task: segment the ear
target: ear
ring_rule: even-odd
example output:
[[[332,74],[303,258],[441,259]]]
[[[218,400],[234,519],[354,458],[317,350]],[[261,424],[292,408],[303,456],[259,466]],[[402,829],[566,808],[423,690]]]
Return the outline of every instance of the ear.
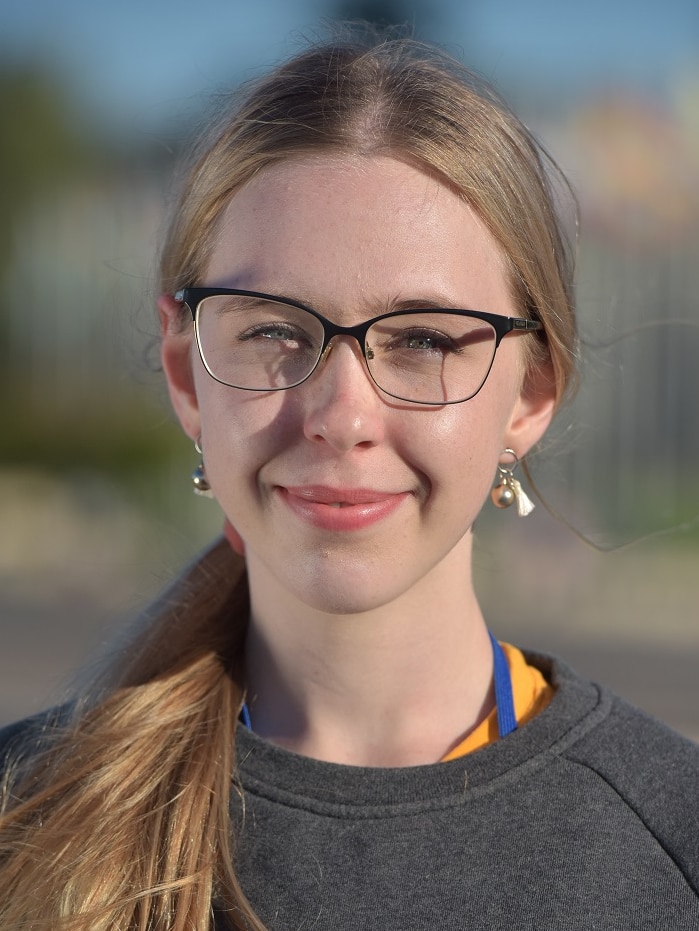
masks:
[[[171,402],[185,433],[194,441],[198,438],[201,432],[201,424],[192,368],[193,330],[191,326],[183,326],[182,319],[183,307],[170,295],[164,294],[159,297],[157,304],[161,328],[161,359],[168,386]]]
[[[541,439],[549,426],[555,412],[557,396],[556,383],[552,365],[548,363],[529,370],[525,374],[522,387],[504,436],[504,445],[514,450],[520,459]]]

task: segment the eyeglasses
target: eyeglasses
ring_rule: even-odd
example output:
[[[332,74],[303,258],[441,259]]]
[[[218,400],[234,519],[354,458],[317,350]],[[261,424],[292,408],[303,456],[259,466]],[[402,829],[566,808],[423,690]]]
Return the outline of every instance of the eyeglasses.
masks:
[[[186,288],[174,294],[175,301],[186,304],[192,313],[200,357],[210,376],[224,385],[252,391],[288,390],[306,381],[316,369],[335,336],[352,336],[360,344],[371,379],[384,393],[399,400],[428,405],[444,405],[467,401],[478,393],[488,376],[498,347],[506,333],[539,331],[543,326],[540,321],[470,310],[436,309],[409,309],[383,314],[351,327],[336,325],[311,308],[287,298],[248,290],[213,288]]]

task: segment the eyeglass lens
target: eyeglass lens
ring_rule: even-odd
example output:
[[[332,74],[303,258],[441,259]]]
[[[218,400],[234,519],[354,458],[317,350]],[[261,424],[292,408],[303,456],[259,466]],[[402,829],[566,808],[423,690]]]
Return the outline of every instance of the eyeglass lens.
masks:
[[[488,374],[496,349],[496,332],[490,324],[478,318],[427,310],[419,314],[396,314],[380,319],[369,328],[366,337],[365,357],[370,374],[378,387],[391,396],[409,401],[435,404],[452,403],[470,398],[480,389]],[[239,295],[216,295],[202,299],[197,310],[197,337],[203,362],[211,375],[220,382],[235,387],[261,391],[293,387],[306,379],[314,369],[321,355],[324,337],[323,323],[307,311],[286,303]]]

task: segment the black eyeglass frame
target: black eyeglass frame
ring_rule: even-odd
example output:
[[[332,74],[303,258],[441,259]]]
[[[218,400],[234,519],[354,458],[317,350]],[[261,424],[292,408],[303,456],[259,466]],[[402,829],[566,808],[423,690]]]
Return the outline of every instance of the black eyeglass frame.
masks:
[[[313,309],[291,298],[256,291],[211,287],[192,287],[178,290],[173,296],[175,301],[188,307],[192,315],[200,358],[210,376],[220,383],[230,387],[257,392],[287,390],[303,383],[315,372],[334,336],[349,336],[355,338],[362,351],[368,372],[372,380],[380,390],[389,396],[406,402],[430,406],[441,406],[465,402],[476,396],[488,379],[497,351],[504,336],[511,332],[534,332],[543,330],[543,322],[529,318],[505,316],[477,310],[432,307],[400,310],[381,314],[354,326],[343,326],[334,323]],[[323,328],[323,341],[316,361],[311,370],[301,379],[293,384],[276,388],[246,388],[223,381],[213,373],[206,362],[199,337],[197,311],[202,301],[209,297],[229,295],[254,298],[295,307],[309,314],[318,320]],[[478,388],[469,397],[447,401],[418,401],[400,396],[386,390],[377,382],[371,370],[368,353],[372,349],[366,345],[366,336],[371,327],[382,320],[397,316],[422,315],[431,312],[466,317],[481,320],[491,325],[497,336],[490,364]]]

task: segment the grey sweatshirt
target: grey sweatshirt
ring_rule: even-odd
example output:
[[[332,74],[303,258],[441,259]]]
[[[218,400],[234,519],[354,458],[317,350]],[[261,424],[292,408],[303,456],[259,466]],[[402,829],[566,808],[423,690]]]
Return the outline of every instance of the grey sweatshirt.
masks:
[[[236,861],[243,888],[270,931],[382,931],[424,929],[489,931],[699,931],[699,748],[551,658],[526,655],[558,689],[549,706],[530,723],[489,747],[449,763],[398,769],[375,769],[334,765],[300,757],[257,738],[241,725],[238,730],[238,756],[244,803],[235,787],[230,799],[239,834]],[[0,762],[9,746],[22,742],[26,721],[0,731]],[[221,910],[214,909],[217,931],[229,926]]]
[[[558,689],[550,705],[534,721],[495,744],[453,762],[399,769],[349,767],[309,760],[271,745],[239,726],[239,762],[245,806],[235,792],[231,801],[242,833],[237,859],[244,890],[270,931],[380,931],[435,928],[477,931],[527,931],[534,928],[567,931],[682,931],[699,928],[699,748],[599,687],[580,678],[560,662],[528,655]]]

